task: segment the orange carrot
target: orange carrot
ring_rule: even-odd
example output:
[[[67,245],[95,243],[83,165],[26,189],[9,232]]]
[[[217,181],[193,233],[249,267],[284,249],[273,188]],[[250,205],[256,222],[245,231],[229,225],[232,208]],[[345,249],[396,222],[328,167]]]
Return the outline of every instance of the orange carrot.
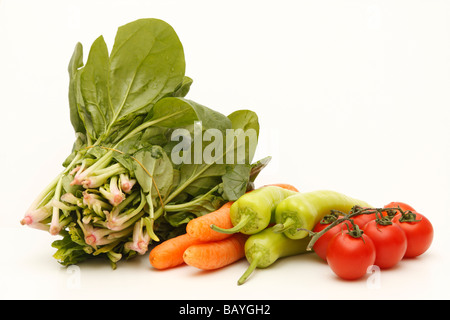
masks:
[[[241,259],[245,256],[245,241],[249,237],[241,233],[237,233],[223,240],[193,245],[186,249],[183,255],[184,262],[189,265],[204,270],[212,270],[221,268]]]
[[[187,234],[182,234],[182,235],[169,239],[163,242],[152,249],[149,255],[149,260],[152,266],[157,269],[166,269],[174,267],[180,265],[184,263],[183,256],[184,251],[189,247],[193,245],[201,243],[201,241],[197,239],[191,237]]]
[[[281,188],[297,192],[299,192],[299,190],[295,187],[289,184],[281,183],[277,184],[271,184],[263,186],[263,187],[268,186],[274,186],[281,187]]]
[[[233,203],[232,201],[229,202],[225,203],[222,207],[217,210],[212,212],[196,218],[189,221],[186,227],[186,231],[191,237],[205,242],[210,241],[217,241],[225,239],[232,235],[218,232],[214,230],[209,227],[213,224],[226,229],[233,227],[230,216],[230,208]]]

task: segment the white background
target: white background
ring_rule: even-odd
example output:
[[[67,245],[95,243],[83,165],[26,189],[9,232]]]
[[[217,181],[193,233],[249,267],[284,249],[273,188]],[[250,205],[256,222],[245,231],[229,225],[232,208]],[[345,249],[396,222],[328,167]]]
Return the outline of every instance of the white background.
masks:
[[[409,0],[271,1],[34,1],[0,0],[0,87],[1,129],[0,298],[48,299],[57,298],[110,299],[321,299],[344,298],[369,299],[449,299],[449,227],[448,222],[450,198],[450,2]],[[184,45],[188,75],[195,80],[188,98],[227,114],[242,108],[252,109],[259,114],[261,127],[258,157],[273,156],[273,162],[261,174],[258,184],[284,182],[293,184],[303,191],[333,189],[380,206],[392,201],[407,202],[428,217],[435,226],[435,239],[429,251],[417,259],[403,261],[396,267],[353,282],[339,280],[326,265],[313,255],[285,258],[266,270],[257,270],[243,287],[235,283],[247,266],[244,260],[216,272],[202,272],[186,266],[163,272],[152,271],[146,256],[118,266],[114,272],[103,260],[65,269],[52,258],[54,250],[50,245],[55,238],[44,232],[20,226],[19,221],[34,198],[61,169],[61,163],[70,152],[74,136],[69,119],[67,66],[76,42],[83,42],[86,54],[93,40],[103,33],[110,49],[118,26],[145,17],[161,18],[173,26]]]

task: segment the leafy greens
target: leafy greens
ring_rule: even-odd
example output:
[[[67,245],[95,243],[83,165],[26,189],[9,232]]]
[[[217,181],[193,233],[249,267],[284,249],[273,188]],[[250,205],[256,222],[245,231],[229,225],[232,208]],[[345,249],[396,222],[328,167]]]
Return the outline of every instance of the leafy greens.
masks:
[[[251,164],[259,132],[258,116],[251,110],[238,110],[227,116],[186,98],[193,80],[185,75],[185,63],[183,47],[173,28],[164,21],[156,19],[141,19],[119,27],[110,54],[102,35],[92,43],[85,65],[83,61],[83,47],[80,42],[76,45],[68,66],[70,120],[76,136],[71,153],[63,163],[64,169],[36,198],[20,222],[24,225],[48,231],[53,235],[61,235],[62,239],[54,241],[53,245],[57,250],[54,256],[63,265],[75,264],[95,256],[106,256],[114,268],[119,260],[145,253],[152,242],[162,241],[185,232],[185,224],[191,219],[215,210],[227,201],[236,200],[252,186],[254,179],[270,158]],[[254,132],[253,143],[245,144],[249,132]],[[209,154],[211,159],[198,161],[199,155]],[[174,155],[184,160],[174,162]],[[234,133],[229,140],[230,129]]]

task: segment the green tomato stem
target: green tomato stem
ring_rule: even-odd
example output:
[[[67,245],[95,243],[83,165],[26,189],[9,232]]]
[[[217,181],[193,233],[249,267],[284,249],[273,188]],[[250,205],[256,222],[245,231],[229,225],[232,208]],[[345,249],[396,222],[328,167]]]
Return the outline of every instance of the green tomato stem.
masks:
[[[309,232],[312,236],[311,240],[308,244],[306,250],[311,251],[315,243],[320,237],[331,229],[335,226],[343,222],[349,221],[353,224],[354,232],[352,236],[361,236],[361,234],[358,235],[358,231],[360,233],[363,231],[356,230],[354,222],[351,218],[363,214],[372,214],[377,213],[388,212],[391,210],[397,210],[400,208],[363,208],[356,205],[348,214],[341,212],[337,210],[332,210],[332,213],[336,213],[344,216],[336,220],[328,226],[319,232],[315,233],[310,230],[304,230]],[[298,230],[303,230],[301,228]]]

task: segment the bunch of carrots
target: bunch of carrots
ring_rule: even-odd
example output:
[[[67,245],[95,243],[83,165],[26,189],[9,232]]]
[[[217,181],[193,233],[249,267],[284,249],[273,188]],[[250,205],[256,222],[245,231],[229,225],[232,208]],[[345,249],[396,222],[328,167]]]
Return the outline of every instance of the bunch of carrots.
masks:
[[[185,264],[204,270],[212,270],[221,268],[231,264],[245,257],[245,251],[244,246],[248,236],[241,233],[228,234],[218,232],[212,229],[211,224],[226,229],[234,227],[230,217],[230,209],[233,202],[227,202],[222,207],[215,211],[191,220],[186,227],[186,233],[163,242],[152,249],[149,256],[150,263],[154,268],[162,270],[172,268],[180,265]],[[275,186],[298,192],[294,186],[287,184],[271,184]]]

